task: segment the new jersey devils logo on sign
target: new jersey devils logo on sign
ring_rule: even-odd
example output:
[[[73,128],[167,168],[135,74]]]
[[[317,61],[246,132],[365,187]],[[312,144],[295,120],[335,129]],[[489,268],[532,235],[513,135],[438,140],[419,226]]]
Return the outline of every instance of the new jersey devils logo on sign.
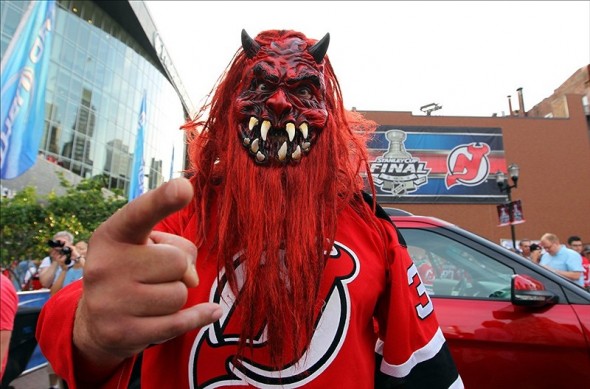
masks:
[[[259,337],[254,341],[252,358],[241,360],[241,366],[235,366],[232,361],[236,354],[238,343],[238,335],[228,330],[231,326],[232,318],[239,316],[240,307],[223,274],[221,274],[220,281],[213,284],[210,295],[210,301],[218,303],[223,307],[224,313],[219,321],[201,329],[198,334],[192,347],[189,365],[189,380],[191,388],[210,389],[222,386],[246,386],[251,385],[261,388],[298,388],[312,381],[329,366],[338,353],[346,336],[350,313],[350,300],[347,284],[354,280],[359,271],[359,262],[356,256],[350,249],[336,241],[326,264],[320,292],[324,302],[324,307],[316,319],[316,328],[308,349],[279,371],[273,370],[268,362],[267,353],[265,349],[265,330],[261,329]],[[243,276],[240,255],[236,255],[236,274],[241,280]],[[239,280],[238,285],[243,285]]]
[[[447,189],[460,184],[467,186],[474,186],[478,185],[486,179],[489,173],[489,161],[487,156],[490,152],[490,146],[485,143],[475,143],[457,146],[449,154],[447,161],[447,173],[445,183]]]

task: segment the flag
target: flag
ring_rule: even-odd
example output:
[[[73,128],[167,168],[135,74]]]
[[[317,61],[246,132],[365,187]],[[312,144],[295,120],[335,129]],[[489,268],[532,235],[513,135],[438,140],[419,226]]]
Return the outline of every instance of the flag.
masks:
[[[175,149],[173,145],[173,147],[171,161],[170,171],[169,176],[169,180],[172,180],[173,177],[174,165]]]
[[[516,224],[520,224],[525,222],[525,221],[522,208],[521,200],[515,200],[517,201],[513,201],[508,204],[510,215],[511,224],[515,225]]]
[[[497,210],[499,222],[498,227],[510,225],[511,220],[510,217],[510,213],[509,208],[507,204],[501,204],[497,205]]]
[[[133,160],[128,200],[129,202],[142,194],[144,190],[144,162],[143,157],[144,135],[144,131],[146,119],[146,94],[144,94],[141,104],[138,125],[138,130],[136,138],[135,148]]]
[[[1,82],[0,115],[1,125],[0,152],[0,178],[5,179],[12,179],[22,174],[35,164],[44,127],[45,111],[45,94],[55,16],[55,0],[32,2],[22,18],[1,62],[0,70]]]

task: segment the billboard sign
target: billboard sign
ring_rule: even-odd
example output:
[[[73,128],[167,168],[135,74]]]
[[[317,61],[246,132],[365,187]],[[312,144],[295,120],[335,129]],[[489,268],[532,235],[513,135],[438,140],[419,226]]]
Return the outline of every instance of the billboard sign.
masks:
[[[498,171],[507,172],[501,128],[463,127],[429,127],[380,125],[369,143],[370,161],[370,171],[379,201],[401,203],[430,203],[435,202],[458,203],[502,203],[506,196],[499,191],[495,178]]]

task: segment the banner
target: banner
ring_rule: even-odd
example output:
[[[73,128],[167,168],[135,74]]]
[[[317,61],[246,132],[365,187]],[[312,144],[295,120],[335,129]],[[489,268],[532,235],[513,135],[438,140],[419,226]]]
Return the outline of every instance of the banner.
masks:
[[[22,174],[35,164],[39,150],[39,145],[44,131],[45,109],[45,94],[55,16],[55,0],[47,1],[32,1],[20,22],[2,60],[0,68],[1,78],[0,118],[1,122],[0,153],[0,178],[5,179],[12,179]]]
[[[501,128],[479,127],[425,127],[380,125],[368,144],[370,173],[375,186],[378,201],[397,203],[502,203],[506,196],[499,191],[494,177],[498,171],[507,172]]]
[[[501,204],[497,205],[498,218],[499,222],[498,226],[500,227],[510,225],[511,221],[510,212],[508,204]]]
[[[136,138],[135,148],[132,166],[132,170],[128,197],[128,201],[130,202],[142,194],[144,190],[144,162],[143,158],[144,142],[144,131],[146,120],[146,94],[144,93],[141,104],[138,125],[138,130]]]
[[[517,200],[509,203],[508,205],[510,216],[510,223],[514,225],[524,223],[525,221],[522,208],[521,200]]]

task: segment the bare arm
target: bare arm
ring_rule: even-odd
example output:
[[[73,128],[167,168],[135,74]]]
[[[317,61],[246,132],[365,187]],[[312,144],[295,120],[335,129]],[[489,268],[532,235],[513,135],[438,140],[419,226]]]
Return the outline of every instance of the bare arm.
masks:
[[[555,269],[546,265],[544,265],[544,267],[562,276],[573,281],[577,281],[579,280],[582,273],[581,271],[567,271]]]
[[[56,273],[59,266],[55,260],[52,260],[50,266],[43,268],[39,270],[39,278],[41,285],[45,288],[50,288],[55,278]]]
[[[62,289],[66,274],[67,274],[67,269],[62,269],[62,270],[51,286],[50,291],[50,295],[52,296],[56,293],[61,289]]]

